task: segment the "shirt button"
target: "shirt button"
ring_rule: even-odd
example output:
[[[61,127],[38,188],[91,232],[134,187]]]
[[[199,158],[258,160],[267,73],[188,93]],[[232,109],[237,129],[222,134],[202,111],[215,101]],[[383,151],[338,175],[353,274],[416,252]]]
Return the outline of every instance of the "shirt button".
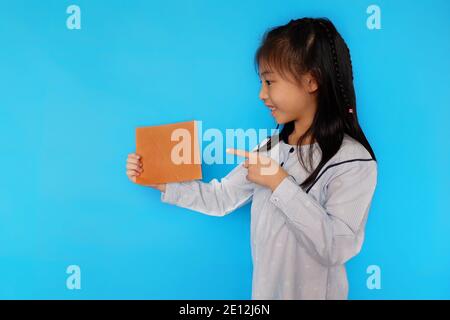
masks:
[[[279,198],[277,197],[273,197],[273,200],[276,202],[280,201],[279,200]]]

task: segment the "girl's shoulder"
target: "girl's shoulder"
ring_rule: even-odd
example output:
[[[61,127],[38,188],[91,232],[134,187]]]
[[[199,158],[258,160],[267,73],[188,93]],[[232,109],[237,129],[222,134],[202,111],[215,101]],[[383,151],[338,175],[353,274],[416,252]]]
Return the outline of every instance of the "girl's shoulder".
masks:
[[[370,152],[366,149],[364,145],[346,133],[345,134],[340,148],[334,157],[336,161],[342,161],[354,159],[368,160],[372,159]]]
[[[327,162],[321,170],[321,185],[326,186],[336,178],[347,176],[347,181],[352,181],[351,184],[358,185],[358,182],[364,180],[367,185],[376,185],[378,168],[377,162],[372,157],[369,151],[359,142],[359,141],[346,134],[345,135],[340,148],[336,154]]]
[[[366,171],[377,173],[378,169],[377,161],[373,159],[369,151],[357,140],[347,134],[345,134],[340,148],[336,154],[325,164],[321,171],[329,177],[324,179],[325,181],[350,170],[359,171],[363,173]]]

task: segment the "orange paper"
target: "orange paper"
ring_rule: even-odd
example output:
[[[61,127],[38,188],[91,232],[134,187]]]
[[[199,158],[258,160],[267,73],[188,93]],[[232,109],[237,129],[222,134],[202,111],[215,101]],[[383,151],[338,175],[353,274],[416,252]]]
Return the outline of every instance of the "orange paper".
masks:
[[[136,128],[136,153],[141,156],[144,171],[136,178],[136,183],[143,185],[188,181],[202,178],[200,154],[197,127],[197,123],[194,121],[182,122],[156,126],[140,127]]]

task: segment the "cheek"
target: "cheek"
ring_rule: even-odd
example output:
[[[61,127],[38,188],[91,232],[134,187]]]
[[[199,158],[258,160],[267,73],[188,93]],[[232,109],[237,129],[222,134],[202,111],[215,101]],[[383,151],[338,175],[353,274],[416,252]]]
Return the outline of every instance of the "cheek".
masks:
[[[271,101],[278,109],[283,110],[289,109],[290,102],[289,95],[283,90],[284,89],[279,87],[277,88],[272,88],[269,92],[270,99]]]
[[[300,112],[305,109],[307,104],[306,101],[306,97],[300,94],[294,96],[293,95],[289,101],[289,110],[292,112],[296,113]]]
[[[289,91],[279,91],[275,92],[271,95],[271,99],[276,107],[281,111],[288,113],[297,113],[303,109],[306,101],[305,96],[301,92],[297,91],[292,91],[294,90]]]

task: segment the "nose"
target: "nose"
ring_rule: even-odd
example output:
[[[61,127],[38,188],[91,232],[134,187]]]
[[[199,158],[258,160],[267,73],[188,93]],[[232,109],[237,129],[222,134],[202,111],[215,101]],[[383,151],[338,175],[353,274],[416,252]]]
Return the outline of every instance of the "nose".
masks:
[[[261,88],[259,94],[259,98],[264,101],[268,99],[269,97],[268,98],[268,93],[266,88],[263,82],[261,85]]]

